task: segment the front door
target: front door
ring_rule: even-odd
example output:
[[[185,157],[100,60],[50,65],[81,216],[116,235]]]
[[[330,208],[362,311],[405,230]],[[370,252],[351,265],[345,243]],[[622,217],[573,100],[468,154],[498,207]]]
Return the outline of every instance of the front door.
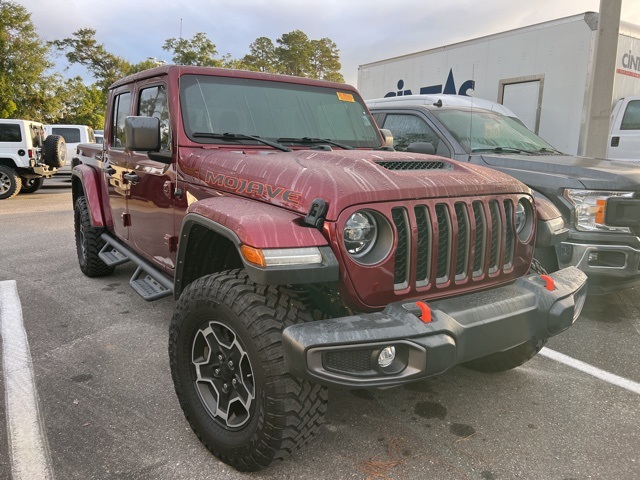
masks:
[[[150,159],[145,152],[132,152],[129,167],[124,175],[129,191],[127,207],[130,221],[130,240],[135,246],[136,251],[143,252],[148,259],[165,269],[174,269],[177,245],[174,209],[175,169],[173,163],[169,165]],[[143,86],[138,96],[138,100],[134,115],[156,117],[160,120],[161,152],[171,152],[171,140],[166,89],[163,84]]]

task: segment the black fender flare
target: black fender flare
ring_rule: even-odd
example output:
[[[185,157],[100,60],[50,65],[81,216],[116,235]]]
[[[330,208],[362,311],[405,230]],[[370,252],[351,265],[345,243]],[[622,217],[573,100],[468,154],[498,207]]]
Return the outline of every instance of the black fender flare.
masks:
[[[253,282],[268,285],[299,284],[339,281],[339,262],[321,231],[303,224],[301,216],[282,208],[248,199],[228,196],[218,196],[195,202],[189,206],[182,222],[178,246],[174,286],[174,296],[178,298],[185,286],[183,282],[184,270],[188,253],[189,238],[195,226],[203,227],[231,241],[236,247],[245,268]],[[264,267],[248,262],[240,252],[243,245],[260,249],[277,249],[316,247],[322,256],[322,263],[268,266]]]
[[[534,192],[537,216],[537,225],[536,248],[542,248],[556,245],[567,239],[570,232],[560,211],[549,198],[537,191]]]

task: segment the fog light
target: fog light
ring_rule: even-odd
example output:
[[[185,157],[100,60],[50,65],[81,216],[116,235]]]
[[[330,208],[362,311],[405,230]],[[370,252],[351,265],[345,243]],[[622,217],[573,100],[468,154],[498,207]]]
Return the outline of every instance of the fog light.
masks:
[[[596,252],[592,252],[588,254],[588,262],[590,265],[598,262],[598,253]]]
[[[396,356],[396,350],[394,346],[388,346],[381,351],[378,357],[378,365],[383,368],[388,367],[394,360]]]

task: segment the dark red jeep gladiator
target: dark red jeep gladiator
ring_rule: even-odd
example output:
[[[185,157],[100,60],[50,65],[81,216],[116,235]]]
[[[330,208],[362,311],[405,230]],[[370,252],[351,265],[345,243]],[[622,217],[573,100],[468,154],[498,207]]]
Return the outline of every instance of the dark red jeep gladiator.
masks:
[[[176,393],[191,427],[210,451],[239,470],[257,470],[285,457],[309,441],[318,430],[327,408],[328,386],[379,388],[401,385],[441,373],[460,363],[487,372],[514,368],[536,355],[548,338],[572,326],[581,311],[586,293],[586,276],[573,266],[545,276],[531,269],[535,239],[551,242],[565,230],[557,209],[535,205],[531,189],[503,173],[434,156],[391,150],[356,90],[347,85],[300,78],[203,67],[163,66],[119,80],[110,89],[104,145],[81,145],[72,175],[77,250],[81,271],[92,277],[110,274],[117,265],[130,261],[138,266],[130,285],[148,301],[172,294],[177,301],[169,332],[169,357]]]

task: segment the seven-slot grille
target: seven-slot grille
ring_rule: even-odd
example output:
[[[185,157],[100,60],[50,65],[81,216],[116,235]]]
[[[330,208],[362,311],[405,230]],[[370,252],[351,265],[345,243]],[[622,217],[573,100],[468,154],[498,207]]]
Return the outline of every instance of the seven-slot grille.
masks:
[[[448,203],[435,203],[416,204],[411,207],[393,207],[392,218],[396,228],[398,242],[395,254],[394,283],[394,290],[402,290],[408,287],[415,277],[415,287],[468,281],[469,277],[477,278],[512,268],[515,249],[514,205],[511,199],[492,199],[485,202],[479,200]],[[416,261],[412,263],[410,255],[415,244],[417,255]],[[416,277],[411,276],[413,269]]]

